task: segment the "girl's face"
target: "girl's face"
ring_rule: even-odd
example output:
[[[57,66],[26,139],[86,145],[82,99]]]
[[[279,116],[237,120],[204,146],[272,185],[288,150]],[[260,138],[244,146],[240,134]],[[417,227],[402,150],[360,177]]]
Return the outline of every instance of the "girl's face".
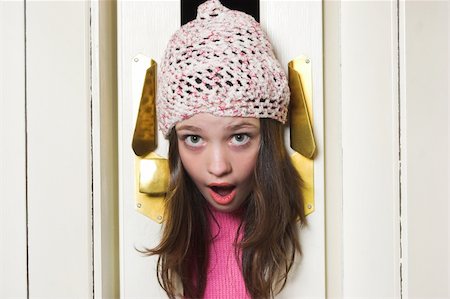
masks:
[[[226,212],[230,212],[239,208],[252,190],[253,173],[259,152],[260,140],[260,120],[255,118],[229,117],[219,117],[206,113],[202,113],[180,122],[176,125],[179,153],[183,166],[199,190],[210,204],[218,210]]]

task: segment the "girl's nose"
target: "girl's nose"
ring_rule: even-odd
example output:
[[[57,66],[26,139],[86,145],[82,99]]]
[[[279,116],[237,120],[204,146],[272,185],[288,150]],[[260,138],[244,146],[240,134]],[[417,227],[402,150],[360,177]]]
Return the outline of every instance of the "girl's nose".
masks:
[[[212,150],[208,164],[208,172],[213,175],[217,177],[222,177],[232,172],[232,166],[224,150],[220,148],[216,148]]]

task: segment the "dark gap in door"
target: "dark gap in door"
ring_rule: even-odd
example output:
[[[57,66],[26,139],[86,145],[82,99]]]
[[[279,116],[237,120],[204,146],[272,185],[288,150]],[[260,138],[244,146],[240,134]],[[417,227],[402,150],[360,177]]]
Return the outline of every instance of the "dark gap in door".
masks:
[[[256,21],[260,22],[260,5],[259,0],[221,0],[220,2],[226,7],[231,9],[236,10],[242,11],[254,17]],[[203,0],[181,0],[181,26],[192,20],[194,20],[197,14],[197,7],[205,1]]]

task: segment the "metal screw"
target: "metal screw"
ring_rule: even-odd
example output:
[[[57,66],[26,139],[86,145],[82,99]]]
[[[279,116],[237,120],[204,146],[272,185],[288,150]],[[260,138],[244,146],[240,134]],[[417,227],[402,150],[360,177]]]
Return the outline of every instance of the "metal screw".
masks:
[[[141,203],[138,203],[137,206],[139,208],[141,208]]]
[[[138,58],[134,58],[134,61],[137,62],[140,60]]]
[[[312,209],[312,205],[310,204],[307,205],[308,209]]]
[[[305,61],[307,64],[310,63],[310,59],[306,59]]]
[[[162,220],[162,216],[161,215],[157,217],[157,220],[160,221]]]

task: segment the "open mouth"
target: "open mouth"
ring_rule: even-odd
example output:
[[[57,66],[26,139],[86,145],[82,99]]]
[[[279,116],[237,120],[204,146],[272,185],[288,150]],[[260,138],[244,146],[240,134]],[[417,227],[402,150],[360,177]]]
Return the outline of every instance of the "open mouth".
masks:
[[[217,185],[208,186],[210,187],[210,194],[214,201],[218,203],[218,204],[225,205],[230,203],[234,198],[236,194],[236,186],[232,185],[221,185],[223,186]]]
[[[231,186],[211,186],[210,188],[216,193],[222,196],[225,196],[231,193],[235,187],[236,186],[229,185]]]

